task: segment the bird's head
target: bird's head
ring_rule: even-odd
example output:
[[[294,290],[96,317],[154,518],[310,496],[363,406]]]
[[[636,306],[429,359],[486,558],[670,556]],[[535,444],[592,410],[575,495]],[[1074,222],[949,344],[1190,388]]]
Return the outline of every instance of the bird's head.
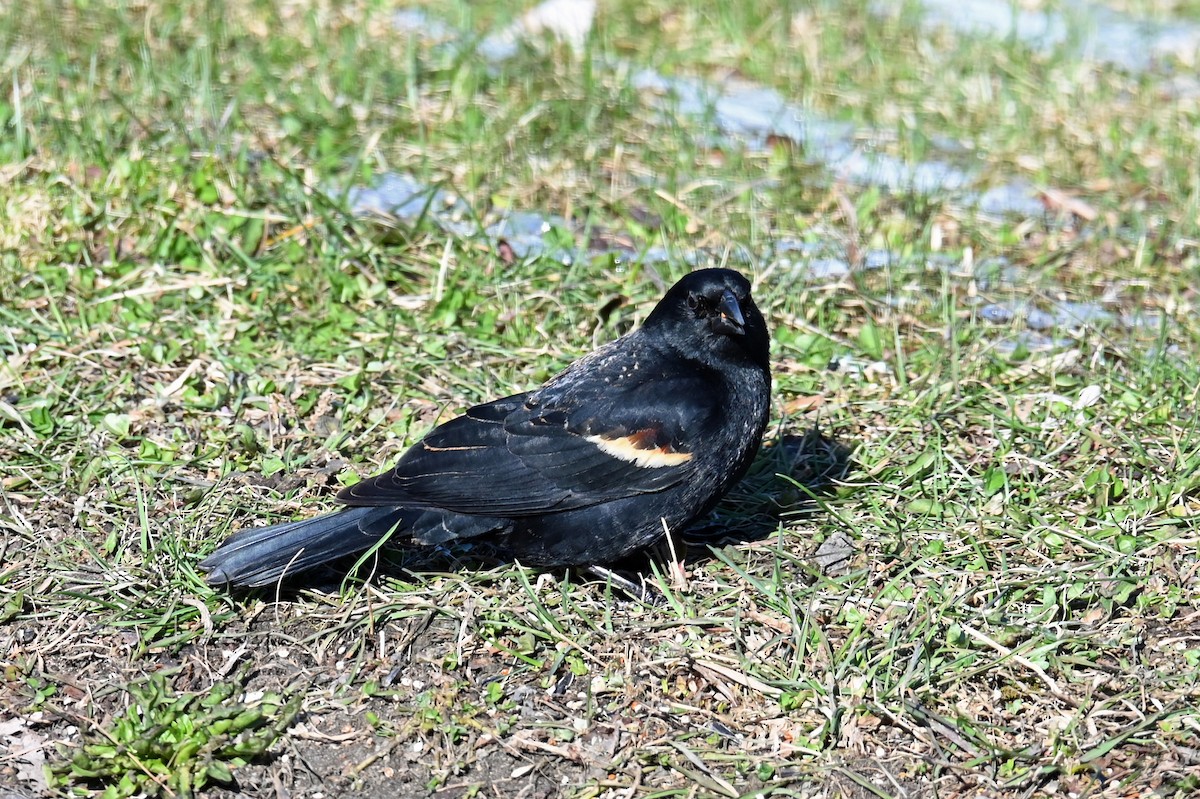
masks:
[[[665,338],[675,347],[702,361],[748,361],[766,368],[769,363],[769,339],[765,321],[753,300],[749,281],[739,273],[730,269],[713,268],[692,272],[677,282],[657,305],[645,322],[644,329]]]

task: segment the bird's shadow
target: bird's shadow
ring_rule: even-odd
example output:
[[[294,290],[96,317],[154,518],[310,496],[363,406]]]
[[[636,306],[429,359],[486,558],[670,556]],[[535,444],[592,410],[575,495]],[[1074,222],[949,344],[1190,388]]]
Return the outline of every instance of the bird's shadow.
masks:
[[[685,565],[703,563],[713,558],[713,548],[739,545],[763,540],[778,531],[781,524],[819,508],[819,498],[832,494],[837,483],[851,469],[853,448],[842,441],[827,435],[816,425],[802,434],[782,433],[774,440],[765,443],[746,476],[727,494],[713,511],[680,533],[679,539],[686,545]],[[619,570],[641,575],[670,561],[671,553],[661,544],[634,554],[614,567]]]
[[[819,498],[829,496],[851,468],[853,448],[844,442],[823,433],[817,425],[800,435],[783,434],[763,447],[747,475],[723,500],[711,516],[688,529],[683,535],[689,543],[732,544],[761,540],[775,531],[784,519],[815,508]]]
[[[761,541],[777,531],[782,522],[816,508],[820,497],[830,494],[837,482],[850,470],[852,447],[814,427],[801,435],[784,433],[764,444],[746,476],[725,496],[715,509],[678,535],[677,543],[683,543],[683,551],[672,551],[665,541],[606,566],[613,572],[637,584],[657,570],[662,574],[671,560],[681,555],[685,564],[697,564],[713,559],[713,548]],[[393,544],[380,549],[372,557],[348,556],[291,577],[266,589],[279,598],[289,598],[304,590],[336,592],[348,581],[392,579],[407,583],[421,580],[424,574],[489,570],[505,564],[509,560],[474,542],[455,543],[434,548]],[[572,570],[572,578],[583,580],[596,578],[585,569]]]

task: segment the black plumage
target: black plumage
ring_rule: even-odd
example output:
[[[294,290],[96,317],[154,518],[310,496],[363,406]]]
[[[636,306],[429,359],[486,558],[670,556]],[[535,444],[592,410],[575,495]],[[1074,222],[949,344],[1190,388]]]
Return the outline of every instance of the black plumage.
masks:
[[[393,469],[340,491],[337,500],[350,507],[328,515],[237,532],[199,564],[210,583],[260,587],[341,556],[364,552],[391,533],[395,542],[429,546],[454,540],[477,540],[524,564],[538,567],[593,566],[612,562],[681,529],[709,510],[747,470],[759,447],[769,414],[770,376],[766,322],[751,298],[749,281],[733,270],[709,269],[689,273],[669,290],[641,327],[582,358],[536,390],[479,405],[436,428],[404,454]]]

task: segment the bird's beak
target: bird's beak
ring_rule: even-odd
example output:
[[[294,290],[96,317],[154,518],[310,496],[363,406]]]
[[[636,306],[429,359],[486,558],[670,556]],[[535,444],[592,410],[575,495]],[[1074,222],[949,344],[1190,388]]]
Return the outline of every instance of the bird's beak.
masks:
[[[743,335],[745,331],[745,320],[736,296],[728,289],[724,291],[716,310],[717,314],[713,318],[713,325],[716,331],[728,335]]]

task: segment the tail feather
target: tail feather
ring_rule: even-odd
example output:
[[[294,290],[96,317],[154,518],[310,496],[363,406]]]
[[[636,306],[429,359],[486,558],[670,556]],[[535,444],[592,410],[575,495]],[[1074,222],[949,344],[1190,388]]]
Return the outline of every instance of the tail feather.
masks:
[[[197,566],[207,573],[207,582],[212,585],[227,585],[239,587],[260,587],[277,582],[285,575],[295,574],[343,556],[364,552],[382,540],[402,517],[402,510],[392,507],[356,507],[308,519],[240,531],[229,538]]]

